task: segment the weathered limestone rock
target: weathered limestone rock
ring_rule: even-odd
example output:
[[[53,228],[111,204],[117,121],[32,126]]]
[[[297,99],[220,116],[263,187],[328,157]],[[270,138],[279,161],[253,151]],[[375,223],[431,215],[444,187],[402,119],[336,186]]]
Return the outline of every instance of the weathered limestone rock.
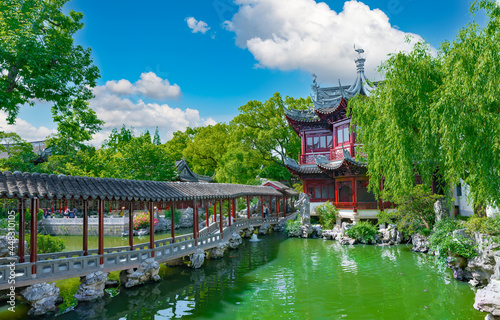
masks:
[[[426,237],[420,234],[416,233],[417,234],[413,234],[411,238],[413,246],[412,251],[417,252],[425,253],[429,251],[429,246],[428,237]]]
[[[254,230],[253,226],[250,226],[246,229],[245,229],[243,234],[242,237],[249,238],[254,234]]]
[[[285,228],[286,224],[286,220],[284,219],[280,220],[274,227],[274,231],[278,232],[282,232]]]
[[[118,282],[120,281],[114,280],[106,280],[105,284],[105,288],[114,288],[118,287],[120,283]]]
[[[301,224],[304,225],[310,225],[310,201],[308,195],[304,193],[300,193],[299,198],[299,200],[295,202],[295,208],[300,212],[301,220]]]
[[[387,228],[379,229],[379,230],[382,235],[381,242],[385,244],[389,244],[391,245],[395,244],[399,244],[403,241],[403,237],[401,232],[397,230],[395,225],[390,224]]]
[[[322,230],[322,236],[324,240],[335,240],[336,236],[336,232],[335,234],[334,230]]]
[[[229,246],[231,249],[235,249],[239,247],[242,243],[242,239],[240,235],[237,233],[233,233],[230,239],[229,240]]]
[[[158,220],[158,224],[155,225],[154,230],[156,232],[154,233],[168,230],[170,227],[170,220],[163,217],[159,217]]]
[[[179,219],[179,227],[182,228],[188,228],[193,226],[193,210],[192,208],[188,208],[184,210]]]
[[[470,271],[469,273],[465,268],[467,265],[467,259],[461,256],[454,256],[452,257],[448,257],[446,261],[449,268],[452,269],[453,273],[455,279],[461,281],[467,281],[471,279]]]
[[[209,258],[212,259],[219,259],[223,257],[225,252],[229,246],[229,242],[228,241],[224,241],[220,243],[215,247],[209,250]]]
[[[205,257],[205,253],[202,249],[198,248],[190,257],[191,265],[192,268],[197,269],[201,267],[203,265]]]
[[[265,235],[271,232],[272,228],[270,224],[268,223],[264,223],[266,224],[261,225],[258,232],[259,235]]]
[[[160,279],[158,274],[160,267],[159,263],[153,258],[149,258],[142,262],[136,270],[130,269],[121,271],[120,275],[120,279],[122,283],[124,283],[125,287],[128,288],[135,286],[144,284],[145,282],[154,281],[159,281]]]
[[[17,255],[19,243],[19,239],[13,238],[15,237],[5,236],[1,236],[0,239],[0,258],[2,257],[6,257],[10,256],[11,251],[14,251]],[[25,248],[28,248],[28,244],[25,240]]]
[[[341,236],[339,240],[340,244],[345,245],[352,245],[356,243],[356,239],[353,239],[346,236]]]
[[[310,224],[305,224],[307,225],[302,225],[300,228],[300,237],[304,238],[308,238],[312,233],[313,232],[312,228]]]
[[[449,217],[449,211],[446,205],[446,201],[443,199],[438,199],[434,204],[434,211],[436,215],[436,222]]]
[[[178,258],[176,259],[167,261],[166,263],[165,261],[165,266],[170,267],[182,266],[185,265],[183,258]]]
[[[28,302],[31,306],[31,308],[28,312],[28,316],[36,316],[43,315],[47,313],[52,312],[56,310],[56,302],[58,299],[60,290],[56,287],[54,283],[49,284],[44,282],[40,283],[37,283],[23,290],[21,294]]]
[[[474,240],[477,244],[478,255],[468,261],[467,269],[470,273],[473,279],[472,285],[477,285],[484,286],[488,284],[489,279],[493,276],[493,278],[498,279],[498,276],[494,277],[495,271],[497,274],[500,267],[497,260],[500,260],[499,252],[500,244],[490,242],[487,236],[478,233],[474,233]]]
[[[491,280],[491,282],[484,288],[477,291],[475,299],[474,308],[480,311],[489,313],[496,317],[500,317],[500,280]]]
[[[322,226],[320,225],[313,225],[311,226],[312,228],[312,236],[315,237],[322,237],[323,232],[322,230]]]
[[[140,236],[148,235],[149,233],[149,229],[143,228],[144,229],[140,229],[137,231],[137,235]]]
[[[98,271],[89,274],[89,275],[80,278],[81,285],[80,283],[77,293],[73,296],[80,302],[85,301],[91,301],[104,296],[105,285],[108,274]]]

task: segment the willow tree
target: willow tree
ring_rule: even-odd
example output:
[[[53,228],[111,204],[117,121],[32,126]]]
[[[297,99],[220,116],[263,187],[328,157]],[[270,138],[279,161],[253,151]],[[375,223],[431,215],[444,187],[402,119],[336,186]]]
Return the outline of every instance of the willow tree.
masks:
[[[446,186],[458,184],[461,179],[472,188],[469,198],[475,205],[500,204],[500,8],[496,2],[487,0],[472,4],[472,11],[485,8],[489,18],[486,27],[480,27],[477,22],[472,22],[460,31],[453,42],[445,42],[437,55],[432,55],[429,46],[418,43],[411,52],[394,54],[379,68],[385,75],[385,79],[370,97],[357,97],[350,101],[349,108],[353,123],[358,125],[357,133],[368,161],[368,174],[371,178],[369,188],[379,195],[379,182],[383,177],[386,194],[401,196],[409,192],[415,181],[414,175],[421,175],[425,185],[429,185],[433,174],[438,172]]]

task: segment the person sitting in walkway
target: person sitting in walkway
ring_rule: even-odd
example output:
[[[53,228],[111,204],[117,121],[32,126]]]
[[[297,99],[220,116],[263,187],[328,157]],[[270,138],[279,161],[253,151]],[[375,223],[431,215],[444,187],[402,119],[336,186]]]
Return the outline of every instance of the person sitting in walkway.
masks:
[[[68,208],[64,211],[63,216],[64,214],[64,218],[68,218],[69,216],[70,210]]]
[[[69,211],[69,218],[75,218],[76,217],[74,211]]]
[[[269,209],[267,205],[264,205],[264,217],[266,217],[266,219],[269,215]]]

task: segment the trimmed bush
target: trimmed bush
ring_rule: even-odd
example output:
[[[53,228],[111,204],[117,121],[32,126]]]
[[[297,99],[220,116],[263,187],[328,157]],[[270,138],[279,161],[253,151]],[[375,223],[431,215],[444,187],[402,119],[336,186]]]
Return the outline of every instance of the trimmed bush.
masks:
[[[49,253],[54,253],[63,251],[65,248],[64,240],[63,240],[59,238],[48,235],[37,235],[37,252],[38,254]]]
[[[437,252],[442,261],[450,255],[459,255],[466,258],[472,258],[477,255],[476,246],[472,240],[460,235],[453,236],[453,231],[464,228],[462,224],[455,220],[447,219],[443,219],[435,224],[434,230],[429,239],[430,246],[432,250]]]
[[[145,213],[140,213],[135,215],[134,217],[133,226],[134,230],[138,230],[140,229],[147,228],[146,229],[150,227],[150,213],[148,212],[143,212]],[[157,218],[154,218],[154,225],[157,225],[159,221],[158,220]]]
[[[349,229],[344,232],[349,237],[355,239],[360,242],[365,242],[367,243],[375,241],[376,237],[379,232],[376,226],[372,225],[371,223],[366,221],[362,221],[357,223]]]
[[[316,212],[319,217],[319,221],[323,228],[328,229],[333,229],[333,227],[335,223],[339,213],[337,208],[332,204],[328,201],[326,203],[316,207]]]

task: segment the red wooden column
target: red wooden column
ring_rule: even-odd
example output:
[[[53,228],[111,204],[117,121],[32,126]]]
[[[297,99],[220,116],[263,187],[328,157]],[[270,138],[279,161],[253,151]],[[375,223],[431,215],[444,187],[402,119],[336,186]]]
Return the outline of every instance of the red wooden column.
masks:
[[[276,198],[277,209],[277,213],[276,211],[277,217],[279,217],[280,207],[280,197],[276,196],[275,200]]]
[[[354,176],[352,179],[352,192],[353,212],[357,212],[357,208],[356,193],[356,181]]]
[[[233,219],[237,218],[235,216],[236,209],[235,202],[236,204],[235,199],[234,197],[232,200],[232,215]]]
[[[248,196],[246,197],[247,203],[247,218],[250,219],[250,197]]]
[[[269,217],[273,216],[272,215],[272,196],[269,196],[269,200],[270,204],[269,209]]]
[[[231,200],[229,199],[227,200],[228,204],[228,226],[230,227],[232,223],[231,205]]]
[[[105,200],[99,199],[98,202],[98,255],[101,255],[100,260],[100,262],[101,266],[104,262],[104,260],[102,256],[104,253],[104,244],[103,240],[104,232],[104,218],[105,204]]]
[[[210,214],[209,209],[210,201],[205,201],[206,221],[206,227],[209,227],[209,216]]]
[[[19,236],[18,249],[19,261],[20,263],[24,263],[25,247],[24,245],[25,241],[25,216],[26,204],[24,199],[20,199],[18,200],[19,220]]]
[[[88,255],[88,213],[89,205],[88,200],[82,200],[83,221],[83,246],[82,244],[83,250],[83,255],[86,256]]]
[[[223,228],[223,213],[222,211],[223,199],[220,199],[219,203],[220,219],[219,218],[220,230],[221,236],[222,238]]]
[[[337,179],[334,180],[335,196],[335,203],[336,203],[340,202],[338,200],[338,186]],[[336,206],[338,206],[337,204]]]
[[[213,215],[214,219],[214,222],[217,222],[217,200],[214,200],[214,217]]]
[[[133,251],[133,212],[134,204],[131,200],[128,205],[128,209],[129,213],[128,212],[129,220],[129,227],[128,225],[129,230],[129,234],[128,236],[130,251]]]
[[[195,200],[193,200],[193,237],[195,244],[195,246],[197,246],[198,230],[198,210],[197,201]]]
[[[284,196],[284,210],[283,217],[286,217],[287,207],[287,198],[288,197]]]
[[[151,257],[153,257],[155,256],[154,247],[154,203],[153,201],[149,201],[148,204],[148,210],[150,213],[150,249],[152,250],[151,253]]]
[[[172,201],[171,204],[171,233],[172,243],[175,243],[175,210],[176,204],[175,206],[175,201]]]
[[[35,198],[30,199],[31,224],[30,237],[30,262],[33,263],[32,268],[32,275],[36,275],[37,271],[36,263],[37,259],[37,215],[39,207],[39,199],[35,197]]]
[[[260,197],[261,207],[261,217],[264,218],[264,201],[263,196]]]

